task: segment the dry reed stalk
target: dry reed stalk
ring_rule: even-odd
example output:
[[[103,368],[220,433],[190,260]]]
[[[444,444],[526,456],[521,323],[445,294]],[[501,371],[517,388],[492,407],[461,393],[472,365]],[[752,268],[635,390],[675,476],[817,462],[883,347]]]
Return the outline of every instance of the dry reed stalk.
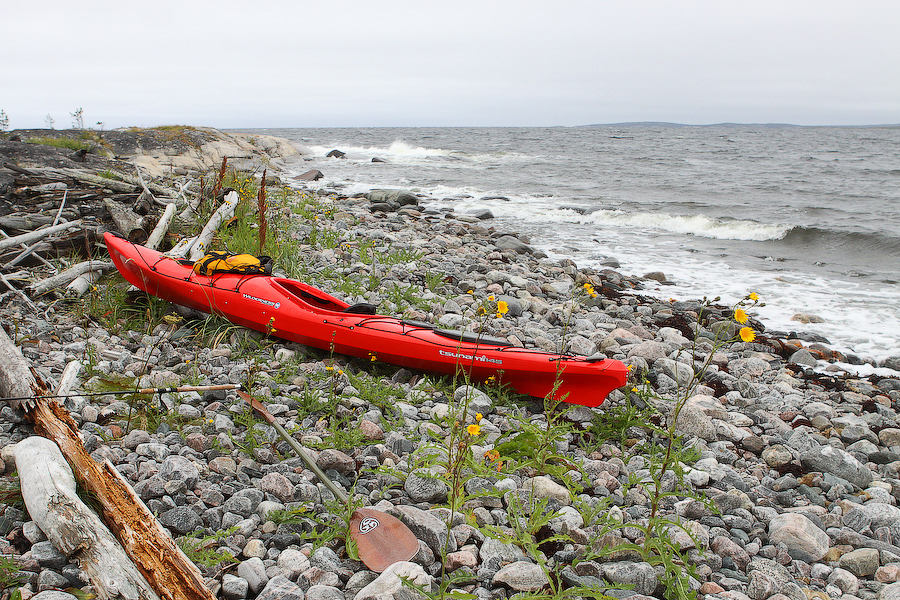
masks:
[[[227,167],[227,156],[223,157],[221,166],[217,177],[212,196],[214,201],[216,200],[219,193],[220,192],[225,175]]]
[[[264,168],[264,170],[258,193],[259,230],[259,249],[258,254],[262,255],[266,237],[267,228],[266,211],[267,207],[266,200],[266,179],[267,169]]]

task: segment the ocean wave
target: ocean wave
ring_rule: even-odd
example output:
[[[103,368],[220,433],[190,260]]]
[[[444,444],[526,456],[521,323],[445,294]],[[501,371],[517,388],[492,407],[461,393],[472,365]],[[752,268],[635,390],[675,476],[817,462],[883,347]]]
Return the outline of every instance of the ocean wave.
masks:
[[[790,229],[782,239],[783,243],[790,246],[838,249],[845,254],[850,253],[858,255],[873,255],[883,259],[886,255],[900,257],[900,237],[885,235],[873,232],[847,232],[822,228],[797,226]]]
[[[630,212],[619,210],[598,210],[585,215],[585,222],[606,225],[653,229],[674,233],[716,239],[750,241],[778,240],[784,237],[791,228],[785,225],[761,223],[749,220],[726,220],[700,215],[675,215],[666,213]]]

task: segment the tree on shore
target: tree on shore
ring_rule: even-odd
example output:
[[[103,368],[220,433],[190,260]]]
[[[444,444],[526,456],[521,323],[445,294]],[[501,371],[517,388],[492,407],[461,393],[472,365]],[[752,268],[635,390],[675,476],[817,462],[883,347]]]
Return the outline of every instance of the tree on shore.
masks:
[[[70,114],[74,120],[73,123],[73,129],[84,129],[83,112],[83,108],[79,107],[79,108]]]

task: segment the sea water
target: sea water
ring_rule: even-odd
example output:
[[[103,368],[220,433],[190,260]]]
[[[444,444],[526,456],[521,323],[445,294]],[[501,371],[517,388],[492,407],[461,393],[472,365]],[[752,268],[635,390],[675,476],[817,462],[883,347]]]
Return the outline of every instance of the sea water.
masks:
[[[555,258],[570,258],[584,268],[618,263],[617,271],[635,276],[661,270],[669,280],[664,284],[649,280],[642,294],[675,299],[722,298],[722,303],[732,303],[755,291],[766,305],[754,310],[770,330],[811,332],[825,337],[833,348],[877,362],[900,355],[900,127],[807,127],[736,125],[692,126],[636,124],[554,128],[393,128],[252,130],[290,139],[310,155],[296,170],[319,169],[325,178],[308,186],[351,194],[382,188],[414,190],[431,198],[425,205],[453,208],[458,214],[488,208],[495,218],[486,225],[529,235],[532,244]],[[801,313],[819,318],[821,323],[800,324],[794,317]],[[325,157],[335,148],[347,154],[343,159]]]

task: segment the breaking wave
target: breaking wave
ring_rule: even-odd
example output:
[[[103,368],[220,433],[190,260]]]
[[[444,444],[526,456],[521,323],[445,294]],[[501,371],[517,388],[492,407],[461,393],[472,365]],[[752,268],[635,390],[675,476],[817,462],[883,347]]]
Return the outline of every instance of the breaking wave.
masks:
[[[585,215],[585,222],[606,225],[653,229],[685,235],[691,235],[708,238],[728,240],[760,241],[781,239],[790,231],[790,226],[778,224],[768,224],[747,220],[729,220],[714,218],[703,215],[694,215],[686,216],[663,213],[637,212],[629,212],[617,210],[598,210]]]

